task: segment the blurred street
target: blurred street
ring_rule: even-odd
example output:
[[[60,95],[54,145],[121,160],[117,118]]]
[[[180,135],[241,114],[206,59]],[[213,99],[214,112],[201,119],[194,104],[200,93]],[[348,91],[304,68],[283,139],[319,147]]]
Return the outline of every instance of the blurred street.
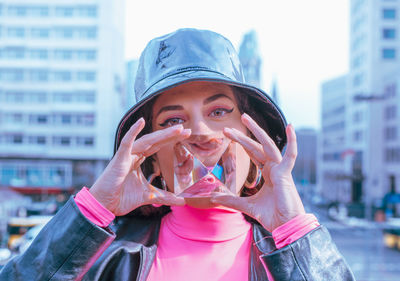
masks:
[[[346,259],[358,281],[394,281],[400,280],[400,251],[385,247],[383,243],[383,233],[380,224],[372,222],[368,222],[351,218],[346,222],[333,221],[328,218],[326,210],[322,209],[318,209],[314,208],[308,208],[308,211],[314,212],[321,224],[325,225],[329,230],[339,250]]]

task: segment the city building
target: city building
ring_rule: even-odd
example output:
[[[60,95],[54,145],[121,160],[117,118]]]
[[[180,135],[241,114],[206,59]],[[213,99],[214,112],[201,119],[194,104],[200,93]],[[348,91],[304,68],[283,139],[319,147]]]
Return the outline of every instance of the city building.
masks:
[[[303,128],[296,130],[296,137],[297,141],[298,153],[296,160],[295,165],[292,172],[293,178],[303,199],[309,200],[315,194],[315,190],[317,169],[316,162],[317,164],[317,130],[310,128]]]
[[[321,132],[318,141],[318,187],[316,191],[329,202],[334,202],[351,203],[351,176],[344,167],[344,162],[347,157],[353,157],[353,150],[346,150],[346,100],[348,93],[348,76],[344,75],[322,83],[321,91]]]
[[[328,190],[323,193],[328,194],[342,202],[349,202],[353,207],[358,206],[358,215],[373,218],[375,209],[380,206],[385,195],[392,190],[399,192],[400,175],[397,171],[400,160],[400,141],[397,135],[399,120],[398,113],[399,101],[397,96],[398,70],[396,70],[400,62],[399,36],[400,16],[400,1],[352,0],[350,4],[350,33],[349,72],[347,76],[347,90],[343,92],[344,113],[340,113],[340,119],[344,117],[344,128],[338,128],[338,136],[344,132],[344,143],[334,145],[330,148],[322,142],[322,164],[323,168],[320,175],[321,185]],[[327,182],[332,182],[327,175],[324,176],[325,171],[329,171],[329,162],[337,162],[338,174],[343,169],[343,175],[339,176],[337,196],[329,193]],[[322,130],[322,141],[330,141],[329,132]],[[322,122],[328,122],[328,118],[323,117],[327,113],[323,108],[322,117]],[[331,149],[336,156],[325,154]]]
[[[243,70],[245,79],[247,83],[255,86],[260,87],[261,85],[261,59],[258,48],[258,43],[257,36],[256,32],[253,30],[248,32],[244,35],[241,43],[239,49],[239,57]]]
[[[0,185],[33,192],[40,190],[46,192],[55,192],[92,184],[112,155],[114,136],[117,123],[123,114],[124,44],[124,1],[92,0],[36,0],[32,1],[14,0],[0,0]]]
[[[385,100],[382,84],[383,79],[391,73],[400,63],[399,43],[400,9],[400,2],[396,1],[362,0],[352,0],[350,10],[350,49],[349,94],[347,98],[348,109],[346,113],[348,122],[346,128],[347,148],[354,151],[354,155],[344,160],[347,171],[355,176],[352,181],[352,202],[361,203],[365,208],[365,214],[368,218],[372,218],[372,206],[384,196],[390,189],[389,183],[394,175],[385,173],[387,163],[385,156],[388,141],[385,135],[385,130],[388,126],[387,115],[391,115],[391,110],[397,106],[391,103],[396,99]]]
[[[136,99],[134,89],[134,85],[139,62],[139,60],[135,59],[127,61],[126,64],[126,79],[125,77],[126,84],[126,88],[125,92],[126,96],[126,102],[125,106],[127,111],[130,107],[131,107],[136,103]]]

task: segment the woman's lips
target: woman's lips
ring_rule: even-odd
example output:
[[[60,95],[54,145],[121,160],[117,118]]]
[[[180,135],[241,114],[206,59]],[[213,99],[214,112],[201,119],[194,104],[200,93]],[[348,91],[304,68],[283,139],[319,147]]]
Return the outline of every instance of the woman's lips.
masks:
[[[211,139],[211,140],[203,142],[189,142],[189,145],[193,153],[201,155],[208,156],[213,154],[222,148],[222,143],[224,142],[220,139]]]

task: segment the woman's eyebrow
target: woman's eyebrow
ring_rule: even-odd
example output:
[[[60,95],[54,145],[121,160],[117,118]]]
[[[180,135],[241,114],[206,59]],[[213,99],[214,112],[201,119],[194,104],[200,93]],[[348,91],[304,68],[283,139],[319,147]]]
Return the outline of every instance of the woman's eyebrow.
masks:
[[[156,115],[156,117],[161,113],[165,111],[181,110],[185,109],[182,107],[184,106],[178,105],[168,105],[170,106],[165,106],[160,109]]]
[[[214,101],[221,98],[227,98],[231,100],[232,100],[232,98],[225,94],[219,93],[221,94],[217,94],[209,97],[204,100],[203,104],[205,105]]]

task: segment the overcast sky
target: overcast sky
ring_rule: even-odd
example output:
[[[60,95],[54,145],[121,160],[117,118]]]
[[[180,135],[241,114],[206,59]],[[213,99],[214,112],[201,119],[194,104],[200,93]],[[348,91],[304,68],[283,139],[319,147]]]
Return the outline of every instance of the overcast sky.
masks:
[[[349,0],[248,0],[244,1],[234,0],[203,0],[199,1],[165,0],[126,0],[125,57],[129,59],[138,58],[148,41],[155,37],[171,32],[183,27],[191,27],[213,30],[227,37],[238,50],[243,34],[252,29],[256,30],[259,43],[259,49],[262,60],[262,88],[269,94],[273,78],[277,80],[282,110],[285,114],[289,123],[293,124],[298,129],[304,127],[320,128],[320,90],[322,82],[346,73],[348,69],[348,54]]]

